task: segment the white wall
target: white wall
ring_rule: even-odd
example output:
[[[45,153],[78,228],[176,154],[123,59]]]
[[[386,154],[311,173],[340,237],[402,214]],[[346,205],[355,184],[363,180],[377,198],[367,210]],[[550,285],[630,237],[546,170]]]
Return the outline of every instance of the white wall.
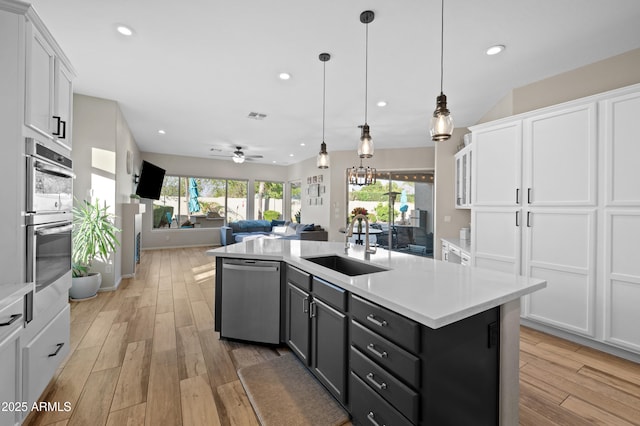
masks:
[[[129,196],[132,192],[132,176],[126,173],[126,154],[129,150],[135,159],[140,157],[138,148],[116,101],[74,94],[73,107],[73,147],[72,156],[76,178],[74,182],[74,196],[80,201],[98,198],[108,204],[112,213],[116,215],[115,225],[121,229],[122,203],[129,202]],[[101,289],[116,289],[121,279],[121,250],[119,247],[112,257],[112,261],[108,266],[97,261],[93,263],[92,269],[101,272],[103,276]]]

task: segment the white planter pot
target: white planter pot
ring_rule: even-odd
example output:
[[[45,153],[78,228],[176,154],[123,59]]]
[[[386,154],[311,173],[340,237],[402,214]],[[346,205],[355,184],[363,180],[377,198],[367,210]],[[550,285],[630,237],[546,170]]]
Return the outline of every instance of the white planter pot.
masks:
[[[77,301],[81,300],[90,299],[96,296],[97,292],[100,287],[102,278],[100,272],[96,273],[92,273],[87,276],[81,277],[72,277],[72,285],[69,291],[70,298]]]

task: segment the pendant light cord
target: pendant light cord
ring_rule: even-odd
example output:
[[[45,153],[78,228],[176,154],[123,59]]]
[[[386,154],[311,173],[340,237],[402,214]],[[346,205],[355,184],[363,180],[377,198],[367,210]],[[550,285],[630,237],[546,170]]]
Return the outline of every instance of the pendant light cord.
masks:
[[[368,24],[369,26],[368,22],[365,26],[366,29],[365,34],[366,32],[365,53],[365,125],[367,122],[367,115],[368,93]]]
[[[326,100],[325,102],[326,96],[326,61],[324,61],[323,64],[323,115],[322,136],[322,140],[324,144],[325,138],[325,118]]]
[[[443,47],[444,31],[443,26],[444,28],[444,0],[442,0],[441,3],[441,95],[443,92]]]

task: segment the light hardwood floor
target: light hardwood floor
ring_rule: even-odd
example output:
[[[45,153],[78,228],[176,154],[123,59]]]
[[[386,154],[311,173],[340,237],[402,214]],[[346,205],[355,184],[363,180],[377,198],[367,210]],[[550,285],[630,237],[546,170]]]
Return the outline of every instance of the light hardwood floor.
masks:
[[[71,352],[44,393],[42,401],[71,403],[72,411],[32,412],[24,425],[186,425],[258,425],[257,420],[236,373],[237,368],[278,356],[278,350],[223,340],[213,331],[214,269],[213,258],[205,255],[203,248],[145,251],[135,279],[124,279],[118,291],[101,293],[95,299],[71,304]],[[522,425],[640,425],[640,365],[523,327],[521,335],[520,380],[520,417]]]

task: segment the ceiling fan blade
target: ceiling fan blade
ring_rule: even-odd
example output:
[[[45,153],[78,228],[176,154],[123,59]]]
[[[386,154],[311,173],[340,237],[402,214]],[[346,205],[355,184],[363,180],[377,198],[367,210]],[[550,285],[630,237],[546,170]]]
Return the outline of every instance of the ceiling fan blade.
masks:
[[[245,155],[245,158],[249,159],[247,158],[256,159],[263,158],[263,155]]]

